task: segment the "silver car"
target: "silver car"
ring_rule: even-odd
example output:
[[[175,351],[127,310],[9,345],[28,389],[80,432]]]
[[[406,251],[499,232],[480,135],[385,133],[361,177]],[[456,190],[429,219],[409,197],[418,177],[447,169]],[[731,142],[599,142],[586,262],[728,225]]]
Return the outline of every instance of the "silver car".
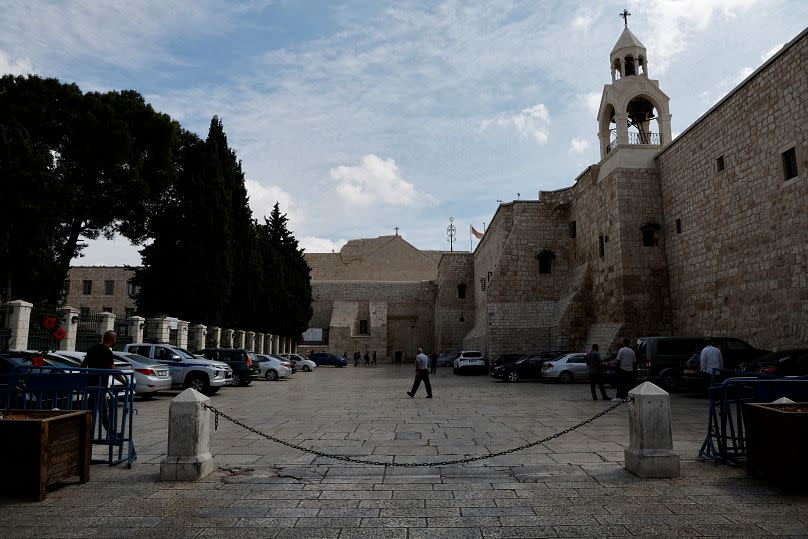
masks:
[[[134,372],[135,389],[135,393],[140,396],[150,396],[155,392],[167,390],[171,389],[172,383],[172,379],[168,367],[160,363],[155,362],[139,354],[119,352],[113,352],[115,359],[125,362],[129,365]]]
[[[272,381],[281,378],[288,378],[292,373],[291,364],[285,359],[269,354],[256,354],[256,357],[260,363],[260,376]]]
[[[588,380],[588,368],[586,364],[586,354],[582,353],[570,353],[562,356],[554,360],[545,362],[542,368],[541,377],[544,378],[554,379],[562,383],[571,383],[575,381]]]

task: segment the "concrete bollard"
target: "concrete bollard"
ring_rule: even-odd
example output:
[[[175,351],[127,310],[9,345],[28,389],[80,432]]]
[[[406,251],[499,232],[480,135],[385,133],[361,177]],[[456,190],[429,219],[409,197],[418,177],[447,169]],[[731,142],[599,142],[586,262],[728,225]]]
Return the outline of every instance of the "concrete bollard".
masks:
[[[652,383],[644,382],[629,392],[629,396],[634,398],[629,406],[630,442],[629,448],[625,450],[625,469],[642,478],[671,478],[680,476],[680,458],[673,450],[670,405],[670,397],[668,393]]]
[[[169,413],[169,425],[168,456],[161,462],[160,479],[166,481],[196,481],[210,473],[214,467],[214,461],[209,449],[210,425],[210,411],[201,406],[210,402],[209,398],[190,388],[184,391],[171,401]]]

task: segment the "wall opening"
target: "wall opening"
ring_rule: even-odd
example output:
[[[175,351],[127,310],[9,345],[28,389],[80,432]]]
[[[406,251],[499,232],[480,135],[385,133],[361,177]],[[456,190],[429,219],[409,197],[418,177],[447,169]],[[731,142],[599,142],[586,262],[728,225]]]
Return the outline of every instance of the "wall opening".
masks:
[[[360,320],[359,323],[359,332],[357,332],[361,335],[369,335],[368,320]]]
[[[679,234],[682,232],[681,219],[677,218],[675,221],[676,233]]]
[[[716,159],[716,168],[719,173],[725,169],[725,166],[724,155],[720,156]]]
[[[539,274],[548,274],[552,273],[552,267],[555,256],[553,252],[549,250],[545,249],[538,253],[536,257],[539,263]]]
[[[796,154],[795,148],[793,147],[788,150],[782,154],[783,167],[784,175],[784,180],[788,180],[797,176],[798,174]]]
[[[641,227],[642,237],[643,246],[648,247],[654,247],[658,245],[658,241],[657,232],[661,228],[658,224],[651,222],[645,224]]]
[[[603,258],[604,257],[605,247],[604,236],[600,234],[598,242],[598,249],[599,257]]]
[[[577,234],[577,225],[576,221],[572,221],[568,223],[569,229],[569,233],[571,238],[576,238]]]
[[[457,299],[461,300],[466,299],[466,294],[467,288],[465,284],[462,283],[457,285]]]

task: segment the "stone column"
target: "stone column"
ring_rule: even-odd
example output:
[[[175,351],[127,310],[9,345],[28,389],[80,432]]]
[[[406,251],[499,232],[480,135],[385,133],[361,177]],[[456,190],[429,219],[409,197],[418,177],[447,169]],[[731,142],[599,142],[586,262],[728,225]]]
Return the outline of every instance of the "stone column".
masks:
[[[615,114],[616,130],[616,139],[618,144],[629,144],[628,133],[628,125],[627,123],[628,117],[627,113],[624,112]]]
[[[201,324],[196,325],[192,326],[192,336],[189,345],[194,352],[205,348],[206,338],[207,329],[205,325]]]
[[[20,300],[15,300],[6,303],[7,307],[7,327],[10,331],[9,340],[9,350],[26,350],[28,347],[28,340],[31,312],[33,305],[34,304]]]
[[[214,467],[214,461],[209,449],[210,425],[210,411],[201,405],[210,403],[209,398],[194,390],[189,388],[173,399],[170,405],[169,416],[168,452],[160,467],[160,479],[166,481],[196,481],[210,473]]]
[[[161,343],[168,343],[170,334],[169,322],[164,318],[150,318],[146,320],[146,332],[145,337]]]
[[[245,332],[242,330],[235,330],[233,334],[233,348],[245,348]]]
[[[280,335],[279,340],[279,353],[281,353],[281,354],[286,352],[285,345],[286,347],[286,338]]]
[[[143,317],[137,316],[133,316],[128,319],[128,328],[129,334],[132,338],[134,343],[142,343],[144,334],[145,320]]]
[[[60,327],[64,330],[66,335],[64,339],[58,343],[58,349],[62,351],[75,351],[79,310],[70,306],[66,306],[59,310],[60,322]],[[74,317],[76,317],[76,322],[72,322]]]
[[[256,334],[252,331],[247,331],[245,338],[245,348],[250,351],[255,351],[255,340]]]
[[[233,348],[233,335],[234,331],[231,329],[223,329],[221,332],[221,347],[226,348]]]
[[[184,349],[188,347],[189,327],[189,322],[187,321],[179,320],[177,323],[177,346]]]
[[[255,338],[255,351],[262,354],[265,353],[264,348],[264,334],[262,333],[256,333]]]
[[[208,341],[210,344],[209,348],[219,348],[221,344],[221,335],[222,331],[220,327],[216,326],[212,326],[208,328],[208,333],[207,337],[205,341],[205,347],[209,347],[207,345]]]
[[[642,478],[669,478],[678,477],[680,473],[680,463],[679,456],[673,450],[669,394],[651,382],[644,382],[629,392],[629,396],[633,398],[629,405],[630,446],[624,451],[625,469]]]
[[[671,121],[672,115],[670,114],[663,114],[658,116],[658,123],[660,130],[660,139],[661,145],[666,145],[672,141]]]
[[[116,315],[110,312],[101,312],[99,315],[101,319],[100,330],[101,336],[107,331],[114,330]]]
[[[273,335],[272,340],[272,342],[273,354],[277,354],[280,353],[280,337],[276,335]]]

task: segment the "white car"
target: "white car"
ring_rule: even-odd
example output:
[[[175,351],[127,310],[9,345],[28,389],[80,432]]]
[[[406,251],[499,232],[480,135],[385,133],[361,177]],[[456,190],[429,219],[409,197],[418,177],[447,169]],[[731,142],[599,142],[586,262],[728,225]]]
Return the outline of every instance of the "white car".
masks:
[[[486,372],[486,361],[481,351],[462,351],[454,358],[453,367],[453,372],[456,374],[472,371],[477,371]]]
[[[586,354],[582,353],[570,353],[562,356],[554,360],[545,362],[542,367],[541,377],[546,378],[555,379],[562,383],[571,383],[575,381],[588,380],[588,368],[586,364]]]
[[[260,376],[272,381],[277,380],[280,378],[288,378],[292,373],[291,364],[282,358],[267,354],[255,354],[255,355],[259,362],[260,370]]]
[[[316,363],[297,354],[283,353],[285,354],[278,354],[278,356],[293,362],[295,365],[297,370],[301,370],[305,372],[310,372],[317,368],[317,364]]]

